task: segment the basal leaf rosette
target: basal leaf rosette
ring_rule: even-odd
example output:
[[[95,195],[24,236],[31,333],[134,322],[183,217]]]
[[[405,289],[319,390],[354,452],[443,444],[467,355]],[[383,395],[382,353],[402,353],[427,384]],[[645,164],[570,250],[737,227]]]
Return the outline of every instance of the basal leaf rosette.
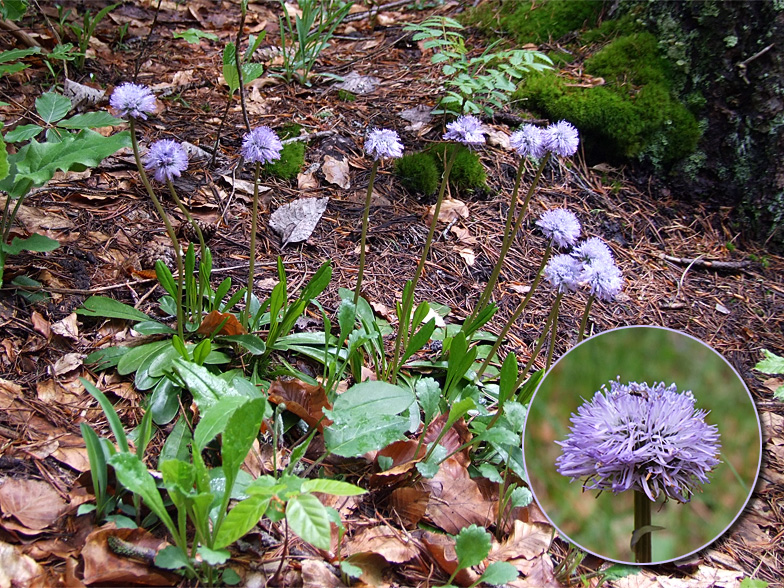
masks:
[[[700,484],[709,483],[708,474],[719,462],[720,437],[717,426],[705,423],[706,411],[695,407],[696,400],[690,391],[678,392],[676,385],[636,383],[623,384],[612,380],[609,391],[604,387],[577,409],[577,414],[572,414],[570,433],[564,441],[558,443],[563,449],[556,461],[557,472],[574,480],[584,478],[583,490],[609,490],[616,494],[629,490],[643,491],[652,502],[662,494],[681,502],[688,502]]]

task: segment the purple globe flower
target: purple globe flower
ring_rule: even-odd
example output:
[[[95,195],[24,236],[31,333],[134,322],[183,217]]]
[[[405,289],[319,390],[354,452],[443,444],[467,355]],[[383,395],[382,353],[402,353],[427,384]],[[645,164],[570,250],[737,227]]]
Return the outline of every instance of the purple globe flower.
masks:
[[[402,157],[404,148],[396,131],[387,129],[372,129],[368,135],[365,144],[365,151],[376,160],[384,158],[398,158]]]
[[[541,229],[543,233],[547,238],[552,240],[558,247],[562,248],[572,246],[579,239],[581,229],[579,221],[574,213],[565,209],[555,209],[544,212],[536,223]]]
[[[618,381],[611,381],[609,391],[604,387],[579,407],[576,415],[572,414],[570,432],[565,440],[556,442],[562,447],[562,453],[556,460],[557,471],[573,481],[584,477],[583,490],[608,490],[617,493],[633,489],[644,492],[653,502],[662,494],[681,502],[688,502],[698,483],[710,483],[707,475],[719,462],[720,437],[716,426],[705,424],[706,411],[695,409],[696,400],[689,390],[679,393],[675,384],[665,387],[664,383],[653,384],[631,382],[623,385]]]
[[[591,294],[606,302],[612,301],[621,292],[623,285],[623,279],[621,271],[611,259],[602,259],[595,261],[582,264],[582,272],[579,281],[589,287]]]
[[[265,164],[270,163],[271,161],[280,159],[283,146],[277,134],[270,128],[266,126],[261,126],[253,129],[251,132],[244,135],[241,149],[241,153],[245,160],[251,162]]]
[[[124,117],[147,119],[146,115],[154,112],[156,108],[156,99],[149,87],[132,83],[124,83],[114,89],[110,99],[110,106],[118,112],[119,116]]]
[[[571,255],[585,264],[590,264],[595,262],[606,261],[613,262],[613,257],[612,252],[609,247],[605,244],[603,240],[597,237],[591,237],[578,245],[572,250]]]
[[[154,178],[160,182],[164,182],[180,175],[188,166],[188,156],[183,146],[175,141],[167,139],[157,141],[151,145],[145,159],[145,169],[149,170],[154,172]]]
[[[579,134],[576,128],[569,122],[562,120],[547,127],[544,132],[544,138],[545,148],[555,154],[565,157],[573,156],[576,152],[579,144]]]
[[[568,254],[561,254],[553,257],[549,260],[544,270],[544,276],[550,283],[555,290],[560,293],[565,293],[569,291],[575,291],[579,285],[583,265]]]
[[[481,121],[472,115],[464,115],[459,117],[454,121],[447,124],[447,131],[443,136],[444,141],[454,141],[462,143],[468,147],[484,144],[485,140]]]
[[[544,143],[544,137],[542,129],[534,125],[526,124],[520,129],[512,134],[510,138],[510,144],[520,156],[538,159],[542,157],[546,151]]]

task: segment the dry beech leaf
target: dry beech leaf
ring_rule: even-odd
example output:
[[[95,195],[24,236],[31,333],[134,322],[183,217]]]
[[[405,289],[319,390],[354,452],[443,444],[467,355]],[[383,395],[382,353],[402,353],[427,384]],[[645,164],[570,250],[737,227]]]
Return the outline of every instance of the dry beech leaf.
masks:
[[[414,528],[425,515],[430,495],[430,493],[419,486],[415,487],[400,487],[392,491],[389,498],[389,507],[400,519],[407,528]]]
[[[61,357],[55,362],[53,370],[54,371],[53,375],[58,376],[74,371],[82,366],[85,355],[78,353],[68,353]]]
[[[51,335],[51,328],[49,322],[37,311],[33,311],[31,318],[33,329],[42,335],[48,340]]]
[[[97,105],[105,98],[106,92],[103,90],[97,89],[66,79],[63,88],[63,94],[71,100],[73,108],[80,110]]]
[[[269,227],[279,235],[282,241],[282,246],[292,243],[304,241],[309,238],[327,207],[329,200],[328,196],[323,198],[301,198],[289,204],[280,207],[270,216]]]
[[[543,555],[535,559],[523,580],[515,582],[514,585],[523,588],[562,588],[562,584],[555,579],[553,571],[553,563],[549,556]]]
[[[529,576],[537,564],[538,560],[543,558],[549,548],[553,538],[554,530],[549,524],[531,523],[525,523],[519,520],[514,522],[514,529],[507,539],[500,545],[494,545],[488,557],[488,562],[505,561],[511,563],[524,575]]]
[[[299,173],[297,177],[298,187],[299,190],[314,189],[319,187],[319,182],[318,180],[313,172],[306,173]]]
[[[364,76],[355,71],[353,71],[343,77],[343,81],[336,84],[335,87],[352,93],[362,95],[371,93],[376,89],[380,82],[379,78],[372,76]]]
[[[451,454],[460,447],[470,442],[472,438],[464,419],[460,417],[444,435],[439,444],[447,449],[447,454]],[[448,418],[448,414],[442,414],[431,422],[424,435],[423,443],[426,445],[436,440],[440,434]],[[453,456],[460,464],[467,467],[470,462],[468,447]]]
[[[433,117],[431,113],[433,109],[431,106],[423,105],[419,105],[403,111],[397,115],[412,124],[405,128],[410,131],[416,131],[422,128],[430,122]]]
[[[79,331],[76,313],[71,313],[69,316],[55,323],[51,327],[51,331],[60,336],[74,340],[78,340],[79,335]]]
[[[302,584],[303,588],[344,588],[345,584],[334,574],[330,571],[325,561],[314,559],[305,559],[302,563],[301,569],[302,575]]]
[[[502,131],[497,130],[490,128],[492,129],[487,129],[487,140],[489,145],[499,147],[505,150],[511,150],[510,142],[510,138],[507,134]]]
[[[416,463],[424,457],[426,448],[425,444],[420,445],[415,439],[397,441],[392,443],[377,453],[374,464],[378,467],[378,457],[385,457],[393,459],[391,467],[382,472],[375,473],[370,477],[369,481],[372,486],[381,486],[388,487],[403,479],[414,467]]]
[[[0,541],[0,586],[5,587],[35,588],[47,586],[46,576],[42,567],[30,557],[23,554],[19,547]]]
[[[329,155],[325,155],[321,169],[327,181],[344,189],[350,189],[350,175],[348,161],[347,159],[338,159]]]
[[[124,585],[168,586],[178,583],[180,576],[157,569],[152,566],[133,559],[115,554],[108,546],[108,537],[112,536],[154,554],[167,545],[165,541],[156,537],[144,529],[117,529],[111,524],[95,530],[87,538],[81,553],[84,564],[84,584],[110,583]]]
[[[230,313],[222,313],[214,309],[203,319],[197,333],[203,335],[210,335],[223,323],[217,334],[230,336],[244,334],[247,332],[235,316]]]
[[[472,235],[468,229],[455,225],[454,225],[449,229],[456,237],[458,241],[462,244],[469,245],[474,245],[478,243],[477,239]]]
[[[472,266],[475,264],[476,256],[474,252],[471,248],[466,247],[458,250],[458,253],[468,266]]]
[[[275,404],[285,403],[286,409],[300,417],[311,427],[317,426],[322,433],[323,427],[332,423],[329,419],[324,418],[323,410],[330,407],[324,388],[320,385],[316,386],[294,379],[283,380],[279,378],[269,386],[269,401]]]
[[[40,530],[48,528],[57,520],[67,507],[66,503],[50,485],[42,481],[8,478],[0,488],[0,507],[6,517],[13,516],[23,525],[29,529]]]
[[[465,203],[456,199],[445,199],[442,203],[439,213],[438,221],[445,223],[459,220],[461,218],[468,218],[470,214],[470,211]],[[434,206],[429,207],[427,216],[428,222],[432,222],[432,217],[435,211],[435,204]]]
[[[346,553],[350,555],[365,552],[377,553],[390,563],[403,563],[416,557],[419,552],[417,545],[398,530],[386,526],[382,527],[368,527],[355,534],[346,545]]]
[[[426,531],[422,537],[422,541],[430,554],[446,574],[451,575],[457,568],[458,562],[455,550],[455,538]],[[459,571],[452,582],[461,586],[468,586],[472,585],[479,579],[479,575],[470,568],[466,568]]]
[[[426,513],[433,523],[450,534],[457,534],[462,528],[475,524],[486,527],[494,521],[497,507],[497,503],[485,499],[480,490],[476,481],[471,479],[466,467],[460,464],[454,456],[444,461],[433,478],[425,481],[424,485],[431,490],[431,494]]]

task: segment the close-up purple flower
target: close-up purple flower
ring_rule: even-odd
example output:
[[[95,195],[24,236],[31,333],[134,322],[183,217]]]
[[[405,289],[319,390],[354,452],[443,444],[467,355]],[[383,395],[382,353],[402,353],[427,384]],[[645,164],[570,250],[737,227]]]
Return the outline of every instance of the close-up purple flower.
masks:
[[[579,285],[581,273],[583,268],[582,264],[568,254],[561,254],[553,257],[549,260],[544,270],[544,276],[550,283],[555,290],[560,293],[564,293],[570,291],[575,291]]]
[[[580,277],[580,282],[586,284],[589,288],[591,294],[606,302],[612,301],[620,292],[623,286],[623,280],[622,273],[612,259],[601,259],[599,260],[582,264],[583,270]]]
[[[602,239],[598,237],[592,237],[575,246],[571,252],[571,255],[580,261],[586,264],[591,264],[595,262],[607,261],[612,262],[613,258],[612,252]]]
[[[183,146],[178,142],[168,139],[157,141],[151,145],[145,159],[145,169],[154,172],[154,177],[157,181],[162,182],[173,179],[173,177],[179,177],[188,165],[188,156]]]
[[[459,117],[454,121],[447,124],[447,131],[443,136],[444,141],[456,141],[470,147],[480,145],[485,143],[484,133],[481,121],[472,115],[464,115]]]
[[[245,160],[249,162],[264,164],[280,159],[283,146],[277,134],[270,128],[266,126],[259,126],[244,135],[241,149],[241,153]]]
[[[554,242],[556,246],[562,248],[572,246],[579,239],[581,229],[579,221],[574,213],[565,209],[558,209],[545,211],[536,222],[546,237]]]
[[[565,157],[573,156],[576,152],[579,144],[579,134],[577,129],[569,122],[562,120],[547,127],[544,131],[544,138],[545,148],[552,153]]]
[[[132,83],[126,82],[115,88],[110,98],[110,106],[122,117],[140,118],[146,120],[148,115],[154,112],[156,108],[156,99],[149,87]]]
[[[537,159],[541,158],[546,152],[544,141],[544,137],[542,129],[534,125],[526,124],[520,129],[513,133],[510,138],[510,144],[515,151],[522,157],[529,157]]]
[[[387,129],[372,129],[368,135],[365,144],[365,151],[376,160],[384,158],[398,158],[402,157],[404,148],[396,131]]]
[[[695,407],[696,401],[691,391],[678,392],[676,385],[635,383],[622,384],[618,381],[611,381],[609,391],[604,387],[589,401],[584,402],[572,416],[570,431],[565,440],[556,442],[562,447],[562,453],[556,460],[557,471],[573,481],[583,478],[583,490],[609,490],[616,494],[629,490],[642,491],[652,502],[662,494],[681,502],[688,502],[700,483],[710,483],[707,475],[719,462],[720,437],[717,426],[705,423],[706,411]]]

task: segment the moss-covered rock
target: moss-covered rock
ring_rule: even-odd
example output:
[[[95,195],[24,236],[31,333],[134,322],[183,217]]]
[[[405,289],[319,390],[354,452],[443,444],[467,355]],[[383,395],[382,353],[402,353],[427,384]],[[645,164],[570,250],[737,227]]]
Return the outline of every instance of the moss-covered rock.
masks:
[[[481,189],[486,187],[486,172],[477,154],[462,145],[438,143],[422,151],[407,155],[395,161],[395,172],[404,187],[412,192],[427,196],[432,195],[438,188],[444,169],[444,159],[446,150],[456,147],[458,151],[449,178],[450,187],[456,191]]]
[[[262,169],[265,175],[276,177],[285,180],[290,180],[297,176],[304,164],[305,143],[301,141],[297,141],[284,145],[280,159],[268,164],[264,165]]]

